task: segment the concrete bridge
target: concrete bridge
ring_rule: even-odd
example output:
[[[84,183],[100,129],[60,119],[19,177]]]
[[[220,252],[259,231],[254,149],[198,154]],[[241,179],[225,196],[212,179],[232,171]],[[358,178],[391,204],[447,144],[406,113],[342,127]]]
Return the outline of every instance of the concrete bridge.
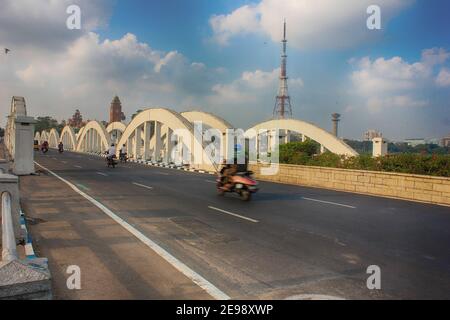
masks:
[[[321,151],[329,150],[334,153],[349,156],[358,155],[353,149],[340,139],[315,125],[304,121],[294,119],[272,120],[258,124],[246,130],[238,130],[225,120],[215,115],[200,111],[188,111],[179,113],[166,108],[148,108],[141,112],[128,124],[117,122],[111,123],[105,128],[100,121],[91,121],[79,130],[66,126],[60,134],[54,129],[48,131],[36,132],[35,139],[41,143],[45,140],[49,142],[50,147],[56,148],[59,142],[63,142],[65,149],[73,151],[91,153],[104,153],[113,142],[119,146],[126,145],[128,156],[137,160],[150,160],[154,162],[175,163],[186,164],[197,169],[211,170],[225,159],[231,159],[235,144],[239,143],[244,144],[243,139],[248,139],[247,146],[253,147],[254,160],[260,159],[263,154],[273,152],[279,143],[289,142],[291,135],[295,134],[301,137],[303,141],[308,138],[318,142],[321,146]],[[214,152],[209,151],[214,148]]]
[[[60,135],[55,129],[35,134],[38,141],[47,140],[54,149],[61,140],[69,152],[34,153],[37,175],[20,176],[20,203],[30,222],[29,228],[40,255],[49,257],[54,298],[70,299],[296,299],[320,297],[354,299],[449,299],[450,255],[448,249],[450,224],[449,207],[388,198],[370,196],[369,189],[382,190],[381,185],[388,182],[398,187],[403,184],[420,195],[419,187],[430,188],[421,176],[417,182],[398,176],[369,177],[370,172],[339,172],[346,170],[302,167],[283,166],[272,181],[259,181],[260,190],[252,201],[245,203],[231,196],[217,197],[214,176],[203,173],[175,170],[133,162],[107,169],[104,160],[90,153],[102,153],[111,143],[124,144],[134,159],[170,162],[180,158],[191,167],[214,166],[216,161],[209,152],[211,143],[218,146],[222,157],[227,157],[239,137],[231,124],[211,114],[195,111],[178,113],[164,108],[149,108],[138,114],[129,124],[113,123],[106,127],[93,120],[77,132],[72,127],[65,127]],[[308,137],[332,152],[350,156],[356,154],[350,147],[324,130],[301,120],[269,120],[239,132],[254,147],[259,160],[276,144],[289,141],[291,135],[296,134],[303,140]],[[15,161],[33,161],[33,155],[22,158],[17,135],[28,127],[23,121],[25,101],[15,97],[5,141]],[[69,290],[67,286],[68,266],[79,266],[82,275],[81,290]],[[370,289],[367,284],[369,266],[378,266],[381,271],[381,289]],[[442,196],[450,189],[449,179],[430,178]],[[368,188],[364,195],[335,190],[340,185]],[[293,180],[313,181],[310,185],[280,184]],[[195,163],[193,154],[200,153],[200,159],[211,159],[207,164]],[[1,219],[9,222],[9,230],[18,224],[11,219]],[[17,177],[7,177],[17,189]],[[14,191],[10,191],[12,202],[18,201]],[[32,134],[26,142],[31,151]],[[14,246],[13,236],[7,242]],[[0,299],[2,283],[0,267]],[[14,258],[14,267],[20,261]]]

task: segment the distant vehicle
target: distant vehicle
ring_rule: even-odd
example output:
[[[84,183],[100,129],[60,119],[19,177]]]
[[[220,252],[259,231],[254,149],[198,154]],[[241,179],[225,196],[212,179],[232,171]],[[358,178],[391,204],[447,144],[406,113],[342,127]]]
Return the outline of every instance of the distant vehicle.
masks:
[[[127,159],[127,154],[125,153],[120,153],[119,158],[121,163],[126,163],[128,158]]]
[[[116,161],[116,157],[115,155],[109,156],[107,152],[106,153],[107,155],[106,160],[108,168],[110,167],[115,168],[115,166],[116,166],[118,162]]]
[[[220,174],[216,180],[217,184],[216,186],[219,195],[223,196],[226,192],[235,193],[239,194],[239,195],[243,201],[249,201],[252,194],[258,192],[258,184],[256,180],[254,180],[252,176],[253,172],[251,171],[246,171],[244,172],[238,172],[231,177],[231,187],[227,189],[224,183],[223,178]]]
[[[34,140],[34,143],[33,148],[35,151],[39,151],[40,149],[39,142],[38,140]]]
[[[41,150],[44,154],[48,152],[49,150],[49,145],[47,141],[44,141],[42,145],[41,146]]]
[[[63,151],[64,151],[62,142],[60,142],[58,146],[58,151],[59,153],[63,153]]]

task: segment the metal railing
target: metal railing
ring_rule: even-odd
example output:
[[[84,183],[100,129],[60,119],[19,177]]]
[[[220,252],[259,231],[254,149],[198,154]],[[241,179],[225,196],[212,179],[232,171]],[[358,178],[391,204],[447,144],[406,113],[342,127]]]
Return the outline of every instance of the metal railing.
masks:
[[[9,262],[18,259],[16,247],[16,242],[14,232],[12,215],[11,208],[11,197],[10,193],[6,191],[2,193],[2,229],[2,262]]]

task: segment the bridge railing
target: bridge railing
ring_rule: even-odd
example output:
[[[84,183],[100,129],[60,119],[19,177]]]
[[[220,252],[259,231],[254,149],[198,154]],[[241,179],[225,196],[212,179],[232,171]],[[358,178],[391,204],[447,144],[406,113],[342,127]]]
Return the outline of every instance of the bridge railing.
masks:
[[[2,249],[2,262],[6,263],[18,259],[16,247],[16,241],[14,232],[12,211],[11,206],[11,196],[9,192],[6,191],[1,194],[2,202]]]

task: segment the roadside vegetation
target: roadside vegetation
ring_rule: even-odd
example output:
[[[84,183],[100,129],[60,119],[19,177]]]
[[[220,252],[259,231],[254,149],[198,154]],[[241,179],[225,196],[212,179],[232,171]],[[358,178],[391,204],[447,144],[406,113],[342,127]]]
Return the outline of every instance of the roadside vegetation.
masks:
[[[330,152],[319,154],[320,146],[312,141],[308,140],[304,142],[293,142],[280,145],[279,154],[280,163],[300,165],[316,166],[364,170],[392,172],[439,176],[450,177],[450,154],[404,153],[390,154],[386,156],[374,158],[368,154],[364,154],[354,157],[339,156]]]

